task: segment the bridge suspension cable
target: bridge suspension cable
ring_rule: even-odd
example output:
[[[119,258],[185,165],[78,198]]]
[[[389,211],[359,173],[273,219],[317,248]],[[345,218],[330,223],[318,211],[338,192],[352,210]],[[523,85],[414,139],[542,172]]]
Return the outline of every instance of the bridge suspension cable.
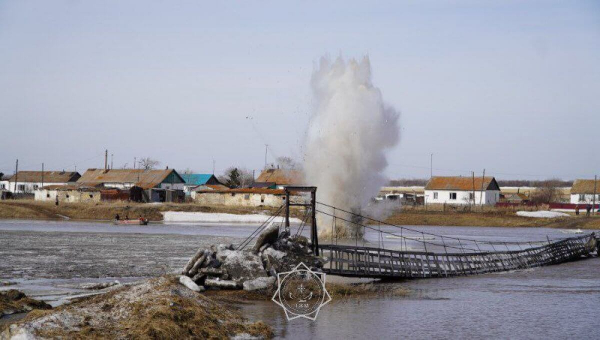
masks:
[[[445,236],[423,231],[422,231],[393,224],[367,216],[362,215],[346,210],[324,203],[316,201],[316,203],[323,206],[344,212],[345,213],[364,219],[366,219],[378,223],[408,231],[425,235],[449,239],[457,241],[463,241],[483,244],[494,245],[503,245],[510,244],[508,245],[537,244],[544,244],[548,243],[548,240],[542,241],[491,241],[479,240],[464,238],[460,238],[449,236]],[[325,214],[324,212],[320,211],[320,212]]]
[[[353,221],[348,220],[338,216],[334,216],[336,218],[345,222],[349,223],[384,234],[386,234],[422,243],[426,249],[427,244],[435,246],[440,246],[440,247],[456,249],[462,251],[466,250],[470,250],[476,252],[480,251],[479,250],[462,246],[459,247],[431,242],[425,240],[421,240],[414,238],[410,238],[412,237],[398,235],[398,234],[381,230],[381,231],[373,227]],[[334,215],[317,209],[316,211],[325,215],[333,217]],[[419,231],[415,231],[419,233],[424,233]]]

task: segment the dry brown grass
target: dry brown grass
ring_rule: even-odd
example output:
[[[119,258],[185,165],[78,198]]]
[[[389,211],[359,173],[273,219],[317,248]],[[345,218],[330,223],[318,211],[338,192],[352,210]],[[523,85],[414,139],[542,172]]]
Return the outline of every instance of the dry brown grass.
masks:
[[[237,334],[244,333],[268,339],[274,337],[270,327],[262,322],[248,323],[235,311],[201,294],[192,292],[178,283],[175,277],[163,277],[146,282],[141,285],[117,288],[109,293],[80,299],[71,304],[62,306],[45,313],[32,313],[16,324],[38,336],[48,338],[81,339],[112,339],[116,338],[139,339],[228,339]]]
[[[0,219],[59,219],[65,216],[71,219],[86,220],[112,220],[117,213],[123,218],[128,215],[131,218],[138,218],[140,215],[152,221],[159,221],[163,219],[161,212],[170,211],[201,212],[214,212],[238,214],[244,214],[266,212],[275,212],[276,208],[264,207],[249,208],[243,207],[229,207],[225,206],[210,207],[192,203],[179,203],[149,204],[117,201],[113,202],[81,203],[62,203],[57,206],[52,202],[43,202],[28,200],[8,200],[6,201],[0,201]]]
[[[515,210],[489,207],[481,211],[445,210],[447,211],[418,209],[405,209],[394,213],[385,220],[388,223],[399,225],[424,225],[447,226],[473,226],[496,227],[537,227],[562,228],[600,229],[600,216],[595,216],[587,218],[585,216],[545,219],[547,218],[534,218],[517,216]]]
[[[162,212],[169,211],[202,212],[213,212],[239,214],[262,213],[273,213],[278,209],[267,207],[252,207],[204,206],[193,203],[184,203],[150,204],[126,202],[70,203],[61,203],[58,207],[51,202],[38,202],[29,200],[0,201],[0,219],[59,219],[64,216],[77,220],[112,220],[117,213],[123,217],[137,218],[141,215],[152,221],[162,221]],[[456,207],[446,206],[445,212],[442,205],[403,207],[401,211],[397,211],[387,218],[386,222],[399,225],[470,226],[501,227],[535,227],[600,229],[600,215],[587,218],[583,215],[576,217],[547,219],[516,216],[516,210],[536,210],[532,207],[504,208],[490,207],[486,206],[482,209],[478,207],[470,211],[464,207]],[[295,217],[304,218],[304,212],[299,209],[293,209],[291,215]],[[540,210],[548,209],[541,205]]]
[[[333,283],[329,282],[325,284],[327,290],[334,300],[350,298],[381,296],[388,296],[403,297],[409,295],[410,291],[406,288],[397,284],[381,283],[377,282],[363,283]],[[206,295],[216,300],[226,303],[231,303],[235,304],[244,303],[248,303],[252,301],[266,301],[271,300],[276,291],[276,287],[267,291],[255,292],[251,292],[240,290],[217,290],[207,291]]]

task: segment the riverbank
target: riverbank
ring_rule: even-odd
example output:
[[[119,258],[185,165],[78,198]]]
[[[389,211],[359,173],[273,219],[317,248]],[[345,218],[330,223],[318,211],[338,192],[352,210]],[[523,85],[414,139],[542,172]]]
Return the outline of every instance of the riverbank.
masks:
[[[152,221],[163,221],[162,212],[168,211],[243,214],[271,214],[275,212],[276,208],[264,207],[249,208],[245,207],[211,207],[190,203],[165,203],[161,204],[126,202],[71,203],[62,203],[58,206],[51,202],[38,202],[30,200],[8,200],[0,202],[0,219],[63,219],[86,220],[113,220],[117,213],[123,218],[127,216],[134,218],[142,216]]]
[[[550,228],[573,229],[590,229],[588,230],[600,229],[600,216],[586,217],[584,215],[576,216],[552,218],[539,218],[518,216],[514,211],[503,210],[499,209],[490,209],[482,212],[478,211],[469,212],[461,211],[433,211],[405,209],[400,212],[395,212],[386,219],[385,222],[397,225],[419,225],[442,226],[466,226],[493,227],[537,227]]]
[[[85,220],[100,220],[111,221],[117,213],[123,217],[127,216],[134,218],[142,216],[152,221],[163,221],[162,212],[171,211],[240,214],[273,214],[277,209],[268,207],[249,207],[203,206],[192,203],[180,203],[148,204],[127,202],[63,203],[57,206],[50,202],[39,202],[28,200],[16,200],[12,201],[0,201],[0,219],[62,219]],[[399,225],[461,226],[508,227],[535,227],[581,229],[600,229],[600,215],[587,218],[583,215],[560,218],[538,218],[518,216],[514,210],[500,208],[486,207],[483,211],[439,210],[406,207],[392,213],[384,222]],[[291,215],[302,219],[304,213],[294,208]]]
[[[186,338],[218,339],[239,337],[271,338],[273,334],[271,327],[260,321],[248,322],[236,311],[202,294],[194,292],[179,284],[175,276],[166,276],[120,287],[100,295],[82,298],[70,304],[63,305],[48,311],[35,311],[5,329],[0,338],[35,336],[45,338],[68,338],[72,339],[99,338],[173,339]]]

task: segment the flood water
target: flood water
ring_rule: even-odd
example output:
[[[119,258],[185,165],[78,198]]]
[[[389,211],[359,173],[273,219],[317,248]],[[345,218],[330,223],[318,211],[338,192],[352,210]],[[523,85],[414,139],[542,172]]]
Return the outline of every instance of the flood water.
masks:
[[[412,292],[406,297],[351,298],[333,301],[322,309],[316,321],[300,320],[287,321],[281,309],[272,302],[261,302],[237,306],[246,317],[253,320],[263,320],[274,328],[278,338],[306,339],[380,339],[395,338],[428,339],[464,338],[475,339],[491,338],[516,339],[578,339],[597,338],[600,333],[600,258],[591,259],[540,268],[476,276],[438,279],[425,279],[387,283],[408,288]],[[119,226],[103,223],[57,221],[0,221],[0,280],[17,283],[0,289],[16,288],[56,304],[64,302],[66,296],[86,293],[75,288],[79,283],[119,280],[125,282],[177,271],[198,248],[214,243],[238,243],[255,229],[257,225],[215,224],[158,224],[146,226]],[[513,241],[556,239],[574,235],[555,229],[529,228],[433,227],[410,227],[418,231],[482,240]],[[373,246],[383,242],[387,248],[401,248],[399,240],[392,238],[381,238],[370,230],[365,237]],[[420,242],[412,242],[408,248],[417,248]]]

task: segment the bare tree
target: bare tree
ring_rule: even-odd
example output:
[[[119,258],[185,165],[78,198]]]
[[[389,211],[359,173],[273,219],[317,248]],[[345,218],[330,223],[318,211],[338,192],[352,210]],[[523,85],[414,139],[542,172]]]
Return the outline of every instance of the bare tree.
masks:
[[[276,159],[278,167],[282,169],[289,170],[298,168],[298,163],[290,157],[284,156],[280,157]]]
[[[149,157],[144,158],[140,159],[139,163],[139,167],[142,169],[148,170],[155,169],[159,164],[160,166],[160,161],[155,160]]]
[[[558,189],[562,182],[561,180],[557,179],[548,180],[537,182],[537,186],[535,190],[531,195],[531,202],[539,204],[547,204],[553,202],[560,201],[560,193]]]
[[[219,181],[227,186],[231,188],[243,188],[251,186],[254,182],[254,180],[252,172],[246,169],[242,168],[231,167],[226,170],[225,171],[224,175],[218,177]]]

